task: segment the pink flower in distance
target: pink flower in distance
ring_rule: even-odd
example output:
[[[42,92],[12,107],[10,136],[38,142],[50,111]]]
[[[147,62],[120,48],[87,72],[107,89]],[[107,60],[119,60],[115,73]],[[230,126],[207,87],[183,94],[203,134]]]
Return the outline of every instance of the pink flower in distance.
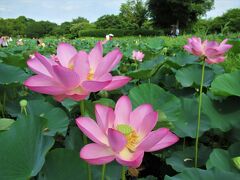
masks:
[[[184,49],[190,53],[191,53],[197,56],[204,56],[207,63],[211,64],[223,62],[224,60],[224,54],[233,46],[225,43],[228,41],[226,39],[219,44],[217,42],[213,41],[209,41],[205,40],[203,43],[201,39],[196,37],[193,37],[188,39],[188,44],[184,46]]]
[[[135,60],[142,61],[144,57],[144,53],[143,53],[140,51],[135,51],[135,49],[132,53],[132,58]]]
[[[57,50],[57,55],[49,59],[45,57],[38,53],[35,53],[35,58],[29,59],[27,63],[30,69],[37,74],[31,77],[24,82],[25,86],[34,91],[45,94],[53,95],[56,100],[61,101],[66,98],[70,98],[77,101],[84,99],[92,92],[103,90],[111,90],[116,89],[124,85],[129,82],[130,78],[123,76],[111,76],[110,71],[121,61],[122,55],[118,48],[110,52],[103,58],[103,52],[102,45],[99,41],[89,54],[84,51],[77,51],[74,47],[69,44],[65,43],[59,43]]]
[[[80,117],[76,119],[76,123],[83,133],[93,141],[93,143],[88,144],[83,147],[80,152],[80,157],[89,163],[99,165],[108,163],[116,159],[117,162],[125,166],[134,167],[140,166],[145,152],[157,151],[172,145],[177,142],[179,138],[168,129],[166,128],[162,128],[152,131],[156,124],[158,119],[158,113],[154,111],[151,105],[147,104],[143,104],[132,111],[132,106],[130,100],[127,96],[122,96],[117,102],[114,111],[112,108],[98,104],[95,107],[96,122],[88,117]]]

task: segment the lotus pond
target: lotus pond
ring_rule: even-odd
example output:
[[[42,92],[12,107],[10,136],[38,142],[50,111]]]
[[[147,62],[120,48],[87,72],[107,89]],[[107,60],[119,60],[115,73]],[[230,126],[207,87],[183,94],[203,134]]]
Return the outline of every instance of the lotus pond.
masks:
[[[240,39],[232,37],[226,42],[232,45],[228,52],[224,46],[206,51],[207,56],[197,55],[194,44],[188,52],[183,48],[190,36],[183,36],[178,38],[158,37],[151,38],[133,37],[115,39],[104,44],[93,38],[86,38],[72,40],[51,38],[44,38],[45,47],[38,47],[34,39],[23,39],[25,45],[17,46],[15,38],[7,48],[0,48],[0,180],[24,180],[28,179],[47,180],[107,179],[111,180],[126,179],[132,179],[199,180],[204,179],[209,180],[224,179],[239,180],[240,174]],[[216,40],[220,43],[226,37],[218,36],[209,36],[202,39]],[[209,54],[214,58],[219,58],[216,63],[206,63],[202,58],[209,58]],[[138,53],[134,59],[132,55],[133,50],[140,51],[144,54],[142,61],[138,59]],[[224,57],[224,62],[218,63]]]

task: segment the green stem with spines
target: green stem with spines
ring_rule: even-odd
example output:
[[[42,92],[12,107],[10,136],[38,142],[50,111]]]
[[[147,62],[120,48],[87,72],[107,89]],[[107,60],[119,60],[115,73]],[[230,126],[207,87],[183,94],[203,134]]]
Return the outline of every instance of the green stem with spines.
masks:
[[[198,112],[197,126],[196,133],[195,149],[195,158],[194,162],[195,168],[197,168],[198,162],[198,151],[199,137],[200,125],[201,119],[201,115],[202,99],[202,92],[204,80],[205,66],[205,61],[203,61],[202,68],[201,80],[200,89],[199,99]]]

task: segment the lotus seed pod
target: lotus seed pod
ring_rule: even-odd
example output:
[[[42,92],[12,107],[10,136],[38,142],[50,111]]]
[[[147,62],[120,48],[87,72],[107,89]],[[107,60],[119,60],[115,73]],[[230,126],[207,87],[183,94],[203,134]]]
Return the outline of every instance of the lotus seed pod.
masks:
[[[22,107],[26,107],[28,102],[26,101],[28,100],[22,99],[20,102],[20,106]]]

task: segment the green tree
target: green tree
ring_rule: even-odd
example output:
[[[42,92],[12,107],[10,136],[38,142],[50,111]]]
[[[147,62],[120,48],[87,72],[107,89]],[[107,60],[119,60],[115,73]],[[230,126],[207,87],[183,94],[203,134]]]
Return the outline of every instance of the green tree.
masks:
[[[205,13],[213,7],[214,1],[215,0],[150,0],[146,3],[148,3],[148,8],[150,12],[150,15],[156,27],[168,28],[172,25],[175,24],[179,24],[180,27],[184,28],[189,25],[190,25],[198,20],[198,18],[205,14]]]
[[[147,8],[145,4],[142,0],[128,0],[127,2],[122,4],[120,8],[120,13],[119,15],[121,19],[122,17],[122,21],[126,23],[130,29],[135,28],[142,28],[143,24],[148,20],[148,12]]]
[[[78,32],[82,30],[88,30],[95,29],[96,27],[96,26],[88,21],[89,22],[82,22],[76,23],[71,25],[70,30],[70,31],[74,36],[78,36]]]
[[[105,16],[101,16],[100,19],[99,17],[95,23],[97,29],[121,29],[123,27],[121,19],[118,15],[103,15]]]
[[[224,28],[227,29],[228,32],[239,32],[240,30],[240,8],[237,8],[229,10],[221,16],[214,18],[213,20],[210,28],[211,32],[215,32],[220,33]]]

